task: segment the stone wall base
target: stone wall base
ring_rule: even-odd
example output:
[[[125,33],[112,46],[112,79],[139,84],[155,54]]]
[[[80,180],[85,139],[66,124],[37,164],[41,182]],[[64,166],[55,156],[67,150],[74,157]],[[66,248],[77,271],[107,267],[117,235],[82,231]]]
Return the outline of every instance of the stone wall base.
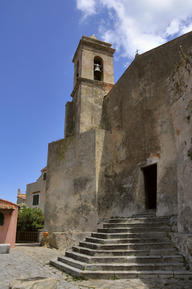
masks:
[[[78,245],[81,240],[82,242],[85,238],[86,237],[91,235],[91,232],[81,232],[73,231],[70,231],[66,232],[54,232],[46,238],[42,238],[40,242],[40,245],[43,246],[47,245],[48,246],[53,247],[60,250],[68,249],[75,245]]]
[[[174,233],[170,233],[171,238],[174,243],[176,246],[180,251],[184,257],[185,257],[188,262],[190,267],[192,268],[192,234]]]

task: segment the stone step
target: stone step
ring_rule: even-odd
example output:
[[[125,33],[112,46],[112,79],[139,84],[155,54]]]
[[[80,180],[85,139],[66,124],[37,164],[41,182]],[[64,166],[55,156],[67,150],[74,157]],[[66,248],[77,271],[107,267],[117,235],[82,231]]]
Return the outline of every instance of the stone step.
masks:
[[[173,246],[172,242],[168,241],[170,242],[151,243],[140,243],[136,244],[132,243],[120,244],[109,244],[107,245],[103,244],[99,244],[87,242],[79,242],[79,245],[82,247],[90,248],[91,249],[110,250],[127,250],[132,249],[136,250],[147,249],[163,249],[173,247]]]
[[[58,257],[58,261],[78,269],[82,270],[86,270],[90,271],[95,270],[99,271],[100,270],[107,270],[107,271],[111,270],[122,271],[126,270],[129,271],[136,270],[140,271],[145,270],[184,270],[186,269],[183,263],[171,262],[167,263],[154,263],[156,262],[151,263],[147,262],[148,263],[140,263],[136,262],[130,263],[132,262],[118,263],[117,262],[110,264],[109,262],[105,263],[93,263],[91,264],[82,262],[65,256],[60,256],[62,257]]]
[[[103,224],[103,228],[130,228],[135,227],[133,228],[141,227],[141,228],[145,227],[149,228],[150,227],[154,227],[154,225],[159,226],[167,226],[170,224],[166,221],[160,221],[155,223],[153,222],[146,222],[140,223],[139,221],[137,222],[126,222],[114,223],[110,222],[112,223],[105,223]]]
[[[160,256],[167,255],[175,255],[179,252],[177,248],[160,249],[156,249],[138,250],[99,250],[93,249],[77,246],[73,246],[73,251],[78,252],[91,256],[98,256],[102,255],[115,256],[142,256],[153,255],[151,256],[160,255]]]
[[[59,261],[75,268],[82,270],[86,269],[85,268],[86,263],[84,262],[82,262],[78,260],[70,258],[66,256],[60,256],[59,258],[58,256],[58,261]]]
[[[50,260],[50,265],[51,265],[62,271],[63,271],[67,274],[69,274],[74,277],[77,278],[83,277],[82,273],[83,271],[77,268],[64,263],[60,261],[56,258],[57,259]]]
[[[85,270],[87,271],[81,272],[80,273],[82,278],[99,279],[107,279],[112,280],[121,279],[150,278],[160,277],[163,278],[173,278],[177,279],[186,278],[186,279],[191,278],[191,276],[192,272],[186,270],[182,270],[178,271],[177,270],[163,271],[158,270],[150,271],[144,270],[146,271],[89,271]]]
[[[128,223],[128,222],[132,223],[136,223],[140,222],[141,223],[145,223],[149,222],[158,223],[160,221],[164,221],[168,223],[169,225],[169,218],[167,217],[139,217],[137,218],[115,218],[109,219],[108,223]]]
[[[171,230],[169,226],[156,226],[148,228],[147,226],[145,227],[134,227],[129,226],[131,227],[127,227],[109,228],[102,228],[97,230],[98,233],[129,233],[134,232],[132,233],[151,232],[170,232]]]
[[[103,250],[93,249],[77,246],[73,246],[73,251],[92,256],[106,255],[106,254],[110,256],[128,256],[137,255],[135,256],[145,255],[149,254],[149,250],[141,250],[137,251],[133,250]]]
[[[87,263],[139,263],[137,264],[144,263],[172,263],[174,262],[179,263],[183,263],[183,257],[180,255],[160,256],[107,256],[109,255],[101,256],[88,256],[84,254],[72,251],[67,251],[66,253],[66,257],[72,258],[72,259]]]
[[[158,218],[160,217],[156,217],[156,210],[154,209],[147,209],[143,211],[132,216],[134,217],[132,218],[136,217],[147,216],[147,217],[152,216]]]
[[[151,243],[168,242],[170,239],[168,237],[158,238],[126,238],[110,239],[106,239],[104,240],[99,238],[91,237],[86,237],[86,242],[102,244],[115,244],[132,243]]]
[[[66,272],[66,273],[71,275],[76,278],[105,279],[126,279],[148,277],[161,277],[170,278],[172,277],[180,279],[181,278],[190,278],[192,274],[192,272],[187,270],[165,270],[167,271],[159,270],[152,270],[146,271],[148,270],[138,271],[126,271],[128,270],[118,271],[115,270],[111,271],[93,271],[83,270],[83,271],[79,269],[63,263],[59,261],[56,259],[50,261],[50,264],[55,267],[62,271]]]
[[[167,237],[167,232],[163,232],[165,231],[161,232],[150,232],[132,233],[102,233],[94,232],[91,234],[91,238],[92,237],[103,239],[109,239],[126,238],[144,238],[157,237],[161,238],[162,237]]]
[[[73,246],[72,250],[67,251],[64,256],[58,257],[57,261],[52,259],[51,264],[58,268],[75,277],[92,278],[133,278],[145,276],[162,276],[179,278],[184,276],[188,277],[192,277],[192,272],[186,270],[187,266],[184,259],[177,249],[171,241],[168,234],[171,230],[169,225],[169,221],[167,217],[155,217],[154,211],[148,215],[145,212],[141,214],[137,214],[134,218],[118,218],[112,219],[107,223],[103,224],[103,228],[98,230],[85,239],[85,241],[79,242],[79,246]]]
[[[71,258],[75,260],[77,260],[81,262],[87,263],[91,263],[91,258],[92,260],[93,256],[82,253],[77,251],[69,250],[70,251],[66,251],[65,256]]]
[[[105,263],[101,263],[97,264],[85,264],[84,270],[92,271],[93,270],[99,271],[101,270],[112,271],[110,270],[121,271],[136,271],[134,270],[141,271],[151,270],[150,271],[156,270],[160,270],[164,271],[169,270],[167,271],[174,270],[186,270],[185,266],[183,264],[179,263],[160,263],[156,264],[152,263],[143,263],[145,264],[131,263],[127,264],[121,263],[115,263],[111,264]]]
[[[165,264],[174,263],[182,263],[183,265],[183,257],[180,255],[175,255],[171,256],[128,256],[122,256],[116,257],[118,256],[108,257],[110,256],[103,257],[105,256],[99,257],[91,257],[91,258],[89,262],[96,264],[94,263],[123,263],[130,264],[128,263],[142,264],[146,264],[150,263],[155,264],[167,263]]]

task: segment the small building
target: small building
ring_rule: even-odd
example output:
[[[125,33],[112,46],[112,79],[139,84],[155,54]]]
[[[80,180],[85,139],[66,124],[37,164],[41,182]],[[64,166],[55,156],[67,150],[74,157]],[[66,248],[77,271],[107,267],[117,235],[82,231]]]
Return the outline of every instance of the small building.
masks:
[[[10,247],[13,248],[15,247],[16,232],[17,224],[18,208],[19,206],[18,205],[8,201],[1,199],[0,200],[0,244],[6,244],[6,243],[10,244]]]
[[[47,167],[46,167],[41,170],[41,174],[37,181],[33,183],[27,184],[26,191],[26,200],[25,202],[27,207],[31,207],[32,208],[36,207],[37,208],[41,208],[44,213],[45,199],[46,180],[46,173]]]
[[[24,203],[26,203],[26,194],[21,194],[21,190],[19,189],[18,188],[17,199],[17,204],[20,205]]]

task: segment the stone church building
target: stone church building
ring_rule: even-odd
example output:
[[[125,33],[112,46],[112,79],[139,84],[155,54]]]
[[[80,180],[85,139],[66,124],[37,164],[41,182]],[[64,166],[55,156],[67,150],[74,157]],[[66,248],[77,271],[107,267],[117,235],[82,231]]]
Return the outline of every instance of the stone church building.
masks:
[[[49,144],[48,151],[45,215],[45,229],[49,231],[49,243],[56,248],[69,247],[81,240],[92,231],[96,230],[104,221],[112,217],[128,217],[146,210],[156,210],[156,216],[175,216],[176,223],[175,230],[175,240],[183,245],[192,232],[192,31],[163,45],[137,56],[114,86],[113,58],[114,50],[109,43],[98,40],[95,36],[89,37],[83,36],[79,43],[73,59],[74,67],[74,84],[71,96],[73,101],[66,103],[65,124],[65,138]]]

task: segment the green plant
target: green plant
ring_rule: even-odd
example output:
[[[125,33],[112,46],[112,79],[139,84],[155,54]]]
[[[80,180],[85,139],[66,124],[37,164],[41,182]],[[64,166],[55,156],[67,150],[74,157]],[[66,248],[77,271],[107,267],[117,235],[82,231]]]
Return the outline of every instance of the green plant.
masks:
[[[185,61],[187,59],[187,55],[185,54],[183,50],[182,45],[180,45],[180,51],[179,52],[181,60]]]
[[[27,204],[22,204],[18,213],[17,227],[17,231],[38,231],[38,229],[42,229],[44,224],[44,218],[42,210],[39,208],[29,208],[25,205]]]
[[[115,275],[110,278],[112,280],[117,280],[118,279]]]

